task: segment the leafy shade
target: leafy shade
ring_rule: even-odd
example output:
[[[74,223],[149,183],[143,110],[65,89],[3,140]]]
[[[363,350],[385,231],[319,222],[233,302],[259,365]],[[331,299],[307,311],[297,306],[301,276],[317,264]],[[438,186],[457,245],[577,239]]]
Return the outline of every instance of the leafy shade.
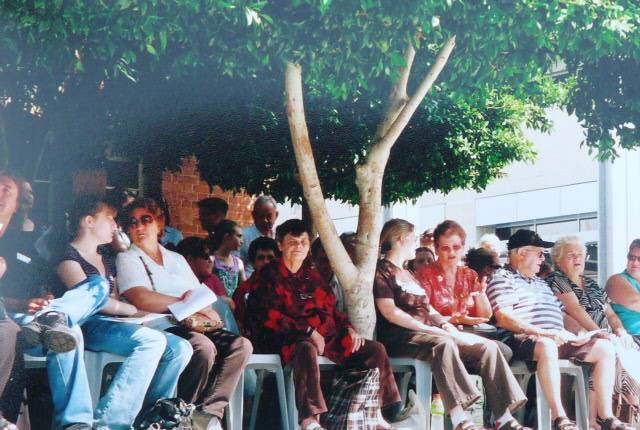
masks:
[[[247,82],[227,79],[202,92],[204,85],[193,85],[193,79],[178,85],[164,84],[162,95],[138,97],[142,102],[131,101],[131,112],[118,124],[120,132],[112,135],[118,149],[132,157],[142,157],[150,170],[178,169],[182,156],[195,155],[199,160],[199,168],[205,180],[226,189],[271,194],[279,200],[290,199],[298,203],[302,196],[291,146],[287,119],[282,107],[277,82],[272,85],[273,90],[260,92]],[[543,92],[526,102],[505,92],[487,93],[488,97],[457,99],[438,90],[425,101],[400,137],[392,154],[385,174],[383,200],[385,204],[419,197],[427,190],[450,191],[457,188],[482,189],[509,164],[516,161],[531,161],[534,155],[531,145],[522,132],[523,124],[545,132],[550,126],[544,115],[544,108],[561,101],[565,94],[560,83],[548,81],[539,85]],[[369,100],[361,99],[350,102],[337,102],[310,97],[307,112],[314,154],[325,196],[355,204],[358,200],[354,169],[365,157],[379,119]],[[138,130],[133,136],[126,131],[132,129]]]

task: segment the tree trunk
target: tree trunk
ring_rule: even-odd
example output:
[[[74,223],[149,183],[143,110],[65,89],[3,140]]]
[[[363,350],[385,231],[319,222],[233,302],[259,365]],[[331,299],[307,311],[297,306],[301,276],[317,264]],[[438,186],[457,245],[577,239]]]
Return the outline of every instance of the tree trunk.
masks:
[[[358,331],[367,338],[372,338],[375,327],[376,314],[372,291],[378,254],[379,236],[381,228],[380,217],[382,206],[382,181],[391,148],[444,67],[455,45],[455,36],[446,42],[412,97],[407,97],[407,84],[415,52],[410,44],[405,51],[405,66],[401,72],[401,77],[392,88],[384,117],[377,129],[375,142],[372,146],[364,163],[356,168],[356,183],[359,193],[359,215],[356,242],[355,264],[351,261],[338,236],[326,207],[317,173],[304,112],[301,68],[298,64],[287,63],[286,82],[287,114],[294,151],[306,202],[332,267],[345,293],[345,302],[351,322]]]

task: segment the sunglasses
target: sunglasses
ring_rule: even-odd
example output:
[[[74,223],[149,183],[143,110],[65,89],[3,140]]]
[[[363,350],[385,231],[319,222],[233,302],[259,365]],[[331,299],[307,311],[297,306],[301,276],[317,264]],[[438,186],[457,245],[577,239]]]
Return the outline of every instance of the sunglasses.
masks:
[[[640,262],[640,256],[635,256],[631,254],[627,254],[627,260],[630,262]]]
[[[153,216],[149,215],[142,215],[139,219],[134,217],[129,218],[129,223],[128,223],[130,227],[134,227],[140,224],[144,226],[148,225],[154,222]]]
[[[262,261],[265,260],[270,261],[274,259],[275,257],[276,256],[262,254],[260,255],[258,255],[254,258],[258,261]]]

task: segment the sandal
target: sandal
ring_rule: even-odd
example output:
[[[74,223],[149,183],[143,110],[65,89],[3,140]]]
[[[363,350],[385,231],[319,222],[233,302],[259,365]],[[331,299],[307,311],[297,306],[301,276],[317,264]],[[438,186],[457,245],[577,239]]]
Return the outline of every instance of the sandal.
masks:
[[[575,423],[565,416],[561,416],[563,417],[557,417],[554,421],[553,419],[552,428],[554,430],[579,430],[577,425]]]
[[[614,417],[611,417],[606,419],[597,418],[597,422],[600,426],[601,430],[633,430],[636,428]]]
[[[454,430],[484,430],[484,428],[475,424],[475,423],[467,419],[466,419],[460,423],[456,426]]]
[[[518,422],[515,418],[513,418],[508,421],[504,423],[501,427],[495,429],[498,430],[534,430],[528,427],[525,427]]]

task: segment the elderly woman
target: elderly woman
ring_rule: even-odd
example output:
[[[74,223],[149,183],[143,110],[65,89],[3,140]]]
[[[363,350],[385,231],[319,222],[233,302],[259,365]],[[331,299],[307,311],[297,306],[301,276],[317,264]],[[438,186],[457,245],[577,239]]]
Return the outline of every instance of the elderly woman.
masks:
[[[556,270],[549,275],[546,280],[554,294],[564,305],[566,313],[576,321],[579,326],[578,329],[587,331],[603,329],[610,333],[610,338],[620,345],[617,352],[624,354],[625,348],[634,347],[632,339],[611,306],[607,292],[600,288],[596,282],[584,276],[586,253],[586,248],[581,239],[575,236],[566,236],[556,241],[551,251],[551,256]],[[638,380],[632,377],[622,366],[619,359],[616,366],[617,379],[614,388],[614,396],[617,406],[625,405],[625,411],[617,410],[616,416],[629,415],[622,418],[629,420],[637,416],[639,411],[640,387]],[[592,407],[591,416],[591,422],[595,422],[595,412]]]
[[[441,315],[450,317],[449,323],[471,325],[488,321],[492,314],[491,305],[486,295],[486,278],[479,279],[476,271],[461,265],[466,237],[465,231],[456,221],[446,220],[436,227],[433,234],[435,249],[437,260],[426,266],[417,269],[415,275],[427,292],[430,298],[430,303]]]
[[[614,275],[607,280],[606,291],[612,303],[612,307],[619,318],[625,330],[632,336],[636,343],[640,344],[640,239],[636,239],[631,242],[627,256],[627,263],[626,268],[622,273]]]
[[[179,301],[186,301],[200,284],[184,257],[163,247],[159,242],[163,223],[163,211],[153,199],[141,198],[135,200],[126,207],[124,224],[133,244],[128,251],[118,254],[116,261],[119,291],[129,302],[140,310],[159,313],[168,313],[168,306]],[[222,430],[221,423],[225,408],[240,379],[244,368],[252,352],[252,346],[248,340],[222,329],[206,333],[191,331],[180,325],[166,330],[185,339],[193,346],[193,356],[178,381],[178,396],[199,406],[193,416],[193,430]],[[208,306],[196,312],[211,320],[220,322],[220,316]]]
[[[321,390],[318,356],[325,356],[344,368],[380,369],[380,406],[392,416],[400,404],[400,398],[385,348],[378,342],[366,340],[351,326],[346,315],[336,309],[336,299],[328,285],[319,272],[312,268],[307,258],[310,247],[310,233],[305,223],[301,220],[292,219],[285,222],[276,229],[276,239],[282,254],[281,259],[270,263],[252,275],[249,281],[251,293],[247,304],[247,320],[257,352],[280,353],[284,363],[292,363],[295,386],[296,406],[299,412],[302,430],[320,430],[319,416],[328,410]],[[391,429],[380,413],[377,418],[377,429]]]
[[[465,411],[481,397],[469,376],[469,372],[481,374],[487,394],[487,401],[496,420],[496,429],[512,429],[517,430],[523,428],[510,413],[526,403],[526,399],[497,344],[472,334],[460,332],[430,305],[428,295],[410,271],[403,268],[404,263],[415,256],[416,237],[413,224],[401,219],[393,219],[384,224],[381,234],[380,243],[384,258],[379,261],[374,282],[374,294],[378,315],[377,335],[392,355],[418,358],[430,362],[437,388],[442,397],[445,409],[450,416],[455,430],[474,430],[478,429]]]

